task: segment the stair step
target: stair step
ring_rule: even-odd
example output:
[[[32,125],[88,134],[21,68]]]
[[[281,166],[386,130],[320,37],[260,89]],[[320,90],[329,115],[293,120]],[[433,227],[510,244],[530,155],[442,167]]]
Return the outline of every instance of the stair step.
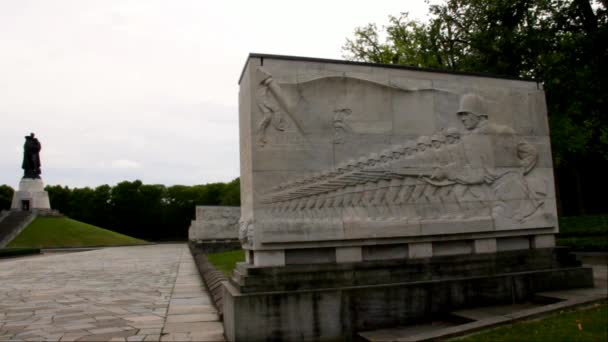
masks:
[[[0,243],[10,236],[14,231],[22,226],[24,222],[30,219],[35,214],[31,212],[25,211],[11,210],[4,218],[0,219]]]

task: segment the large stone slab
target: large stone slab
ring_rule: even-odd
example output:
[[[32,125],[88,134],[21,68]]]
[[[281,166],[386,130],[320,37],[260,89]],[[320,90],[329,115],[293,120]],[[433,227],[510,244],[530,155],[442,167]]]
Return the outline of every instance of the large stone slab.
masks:
[[[533,240],[535,235],[558,232],[555,197],[544,93],[539,83],[526,80],[437,72],[408,68],[268,55],[249,55],[240,80],[241,197],[242,207],[240,239],[252,262],[257,266],[276,265],[278,261],[254,254],[305,248],[337,248],[378,244],[393,244],[395,238],[408,239],[413,243],[458,238],[473,240],[510,236]],[[534,244],[518,243],[512,245],[526,250]],[[475,248],[458,248],[462,253],[475,252]],[[285,260],[283,252],[274,252]]]
[[[189,231],[189,240],[194,242],[199,241],[228,240],[232,239],[236,240],[238,237],[238,225],[240,214],[240,207],[228,206],[196,206],[196,219],[192,221]]]
[[[246,262],[238,265],[229,282],[224,282],[224,324],[227,340],[352,340],[358,331],[401,325],[473,305],[511,302],[528,298],[536,292],[548,289],[592,286],[592,272],[553,244],[558,228],[545,100],[541,85],[533,81],[341,61],[253,54],[248,59],[240,80],[241,217],[238,235],[246,254]]]

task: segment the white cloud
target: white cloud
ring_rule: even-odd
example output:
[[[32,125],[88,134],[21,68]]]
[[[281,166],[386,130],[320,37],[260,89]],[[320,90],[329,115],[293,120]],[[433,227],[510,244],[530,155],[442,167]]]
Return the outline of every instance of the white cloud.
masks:
[[[124,159],[120,159],[116,160],[112,160],[110,164],[112,168],[119,169],[128,169],[139,168],[141,167],[140,163],[137,162],[132,160]]]

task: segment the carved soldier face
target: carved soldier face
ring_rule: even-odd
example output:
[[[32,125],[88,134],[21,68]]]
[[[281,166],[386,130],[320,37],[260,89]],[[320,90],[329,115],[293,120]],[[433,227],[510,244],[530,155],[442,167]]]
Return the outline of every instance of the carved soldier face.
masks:
[[[460,138],[459,135],[450,135],[446,136],[446,142],[449,144],[454,144],[458,143]]]
[[[426,151],[427,147],[427,145],[422,143],[418,143],[420,144],[417,144],[417,151],[422,152]]]
[[[481,120],[481,116],[479,116],[473,113],[469,112],[459,112],[458,115],[465,128],[468,130],[472,130],[475,129]]]
[[[371,154],[369,159],[367,160],[366,165],[371,167],[375,166],[379,159],[378,155],[376,153],[372,153],[374,154]]]
[[[443,143],[441,141],[437,140],[433,140],[432,143],[433,148],[438,149],[440,149],[442,147]]]

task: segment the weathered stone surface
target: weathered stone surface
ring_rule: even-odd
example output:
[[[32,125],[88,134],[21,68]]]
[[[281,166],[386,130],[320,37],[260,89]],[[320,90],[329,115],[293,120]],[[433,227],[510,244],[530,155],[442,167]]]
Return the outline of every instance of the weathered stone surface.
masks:
[[[239,263],[230,281],[242,292],[263,292],[285,290],[310,290],[315,288],[356,286],[415,282],[432,279],[442,281],[461,276],[472,277],[482,277],[490,273],[503,272],[523,272],[564,267],[571,268],[580,266],[580,262],[568,254],[566,250],[561,249],[543,249],[517,250],[493,254],[487,253],[477,254],[450,255],[439,257],[376,260],[354,263],[292,265],[285,267],[260,267],[243,263]],[[395,249],[402,248],[398,244]]]
[[[474,254],[475,253],[495,253],[497,252],[497,248],[496,239],[492,238],[488,239],[478,239],[473,241]]]
[[[226,206],[196,206],[196,219],[192,221],[189,231],[189,240],[195,242],[208,242],[216,240],[236,240],[238,237],[238,224],[240,216],[240,207]]]
[[[408,247],[408,253],[409,253],[408,257],[413,259],[420,258],[427,258],[432,257],[433,253],[432,243],[431,243],[425,242],[427,243],[421,243],[409,244]]]
[[[555,247],[555,236],[551,234],[547,234],[545,235],[535,235],[532,239],[532,247],[535,248],[551,248]]]
[[[350,340],[356,331],[393,326],[461,307],[518,300],[548,288],[591,286],[591,272],[562,250],[551,248],[551,238],[558,230],[546,109],[541,85],[535,82],[397,67],[269,55],[250,55],[240,80],[239,110],[241,161],[241,216],[238,236],[246,253],[246,262],[238,265],[229,282],[223,282],[224,324],[227,340]]]
[[[529,235],[530,230],[539,229],[557,231],[552,166],[543,90],[537,82],[364,65],[253,55],[247,61],[240,83],[241,182],[242,213],[239,235],[244,247],[254,252],[252,260],[258,266],[278,263],[266,257],[256,258],[255,254],[265,251],[322,247],[341,247],[375,244],[389,238],[420,238],[422,242],[433,241],[435,236],[470,234],[469,239],[490,238],[499,232],[512,236]]]
[[[23,201],[27,201],[29,210],[36,209],[51,210],[48,194],[44,189],[44,184],[41,178],[22,178],[19,184],[18,190],[14,193],[11,206],[11,209],[18,210],[23,210]]]
[[[509,303],[525,300],[535,292],[560,287],[569,288],[573,287],[590,286],[593,280],[588,269],[579,267],[573,268],[492,274],[484,277],[471,277],[464,275],[440,281],[434,279],[405,283],[387,283],[375,285],[321,287],[307,291],[284,290],[280,291],[247,293],[227,282],[224,297],[224,325],[227,341],[268,340],[307,340],[314,341],[353,340],[356,332],[413,323],[420,319],[433,317],[452,310],[474,306]]]
[[[340,263],[359,262],[363,260],[362,255],[362,248],[358,246],[356,247],[342,247],[336,248],[336,262]]]

